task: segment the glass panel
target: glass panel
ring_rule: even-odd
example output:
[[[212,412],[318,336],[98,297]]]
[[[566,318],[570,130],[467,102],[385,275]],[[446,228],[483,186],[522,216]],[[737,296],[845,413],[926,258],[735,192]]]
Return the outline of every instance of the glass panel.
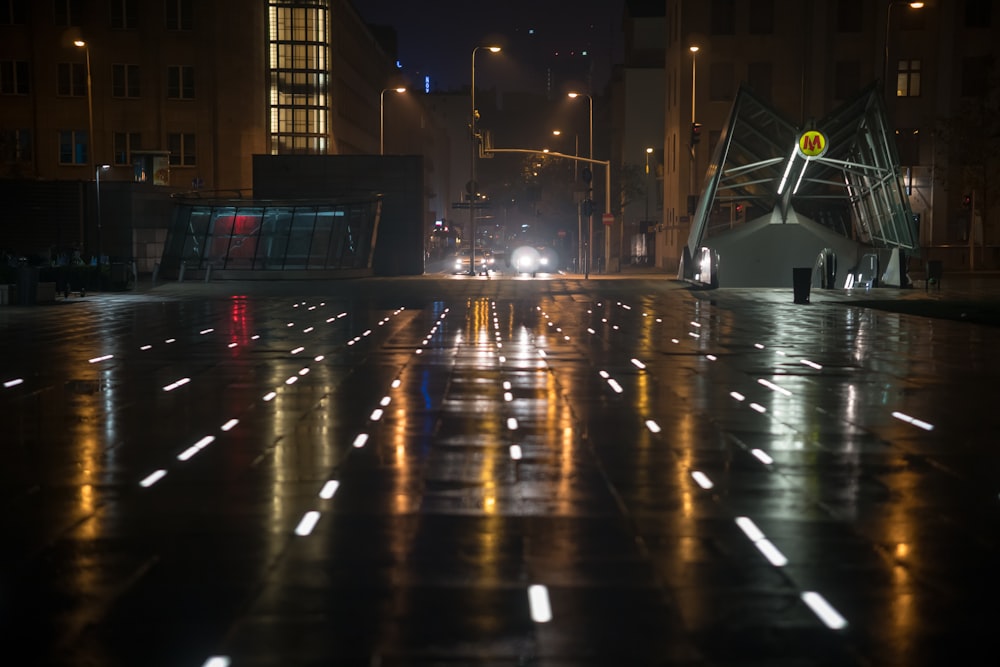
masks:
[[[226,269],[242,269],[247,270],[253,268],[257,249],[264,208],[238,208],[232,222],[232,234],[226,264]]]
[[[312,207],[295,208],[285,260],[285,269],[307,269],[312,242],[312,237],[316,216],[316,209]]]
[[[181,258],[190,268],[201,268],[201,260],[204,253],[212,215],[211,208],[205,207],[194,207],[188,219]]]
[[[313,235],[309,261],[309,269],[321,269],[326,268],[328,260],[328,255],[331,237],[333,217],[333,212],[329,211],[321,211],[317,213]]]

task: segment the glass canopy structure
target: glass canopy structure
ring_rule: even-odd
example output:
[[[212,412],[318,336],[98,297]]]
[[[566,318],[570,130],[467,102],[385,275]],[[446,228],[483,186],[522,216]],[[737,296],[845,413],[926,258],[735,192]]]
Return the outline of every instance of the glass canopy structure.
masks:
[[[167,279],[210,275],[214,277],[278,277],[278,272],[321,275],[326,272],[370,274],[376,236],[381,213],[381,198],[320,201],[274,201],[192,194],[175,196],[175,213],[168,231],[159,275]]]
[[[839,256],[845,279],[873,254],[885,265],[893,255],[898,263],[901,253],[920,255],[918,234],[901,178],[897,152],[876,83],[820,121],[799,126],[783,117],[744,86],[740,89],[711,160],[682,258],[681,277],[709,282],[697,277],[704,272],[698,264],[707,256],[715,257],[728,285],[760,286],[769,280],[754,274],[747,253],[762,252],[770,256],[756,264],[783,260],[810,265],[824,250]],[[752,242],[753,232],[760,232],[759,243]],[[772,225],[790,225],[785,231]]]

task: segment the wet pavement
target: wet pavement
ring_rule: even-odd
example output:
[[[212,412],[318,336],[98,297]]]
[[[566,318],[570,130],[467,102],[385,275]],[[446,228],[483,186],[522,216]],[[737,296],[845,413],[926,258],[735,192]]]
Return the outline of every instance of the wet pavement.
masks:
[[[850,666],[994,664],[1000,584],[999,328],[988,325],[1000,299],[1000,281],[954,281],[944,290],[814,291],[810,305],[793,304],[791,290],[692,290],[660,274],[526,279],[442,276],[333,282],[188,283],[62,300],[52,306],[0,307],[1,522],[0,629],[6,655],[26,655],[15,664],[127,666],[470,665]]]

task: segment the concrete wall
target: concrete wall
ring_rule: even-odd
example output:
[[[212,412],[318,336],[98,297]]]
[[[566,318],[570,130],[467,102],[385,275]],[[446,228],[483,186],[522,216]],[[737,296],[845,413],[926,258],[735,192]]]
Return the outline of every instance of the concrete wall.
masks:
[[[255,199],[330,199],[345,197],[367,197],[380,193],[383,197],[383,208],[372,268],[376,275],[419,275],[423,273],[424,243],[423,223],[425,208],[423,156],[341,155],[337,156],[299,155],[278,156],[256,155],[253,162]]]

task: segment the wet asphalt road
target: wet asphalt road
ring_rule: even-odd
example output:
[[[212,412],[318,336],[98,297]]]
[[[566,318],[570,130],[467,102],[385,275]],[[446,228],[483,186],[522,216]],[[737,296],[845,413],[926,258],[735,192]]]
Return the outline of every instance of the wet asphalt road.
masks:
[[[809,305],[794,305],[789,290],[692,291],[662,276],[623,279],[431,277],[314,283],[173,284],[133,293],[99,294],[46,306],[0,308],[0,417],[2,421],[0,627],[5,652],[28,656],[12,664],[201,667],[285,665],[700,665],[737,666],[994,664],[1000,563],[999,328],[864,308],[874,295],[816,294]],[[874,296],[887,300],[921,298],[886,290]]]

